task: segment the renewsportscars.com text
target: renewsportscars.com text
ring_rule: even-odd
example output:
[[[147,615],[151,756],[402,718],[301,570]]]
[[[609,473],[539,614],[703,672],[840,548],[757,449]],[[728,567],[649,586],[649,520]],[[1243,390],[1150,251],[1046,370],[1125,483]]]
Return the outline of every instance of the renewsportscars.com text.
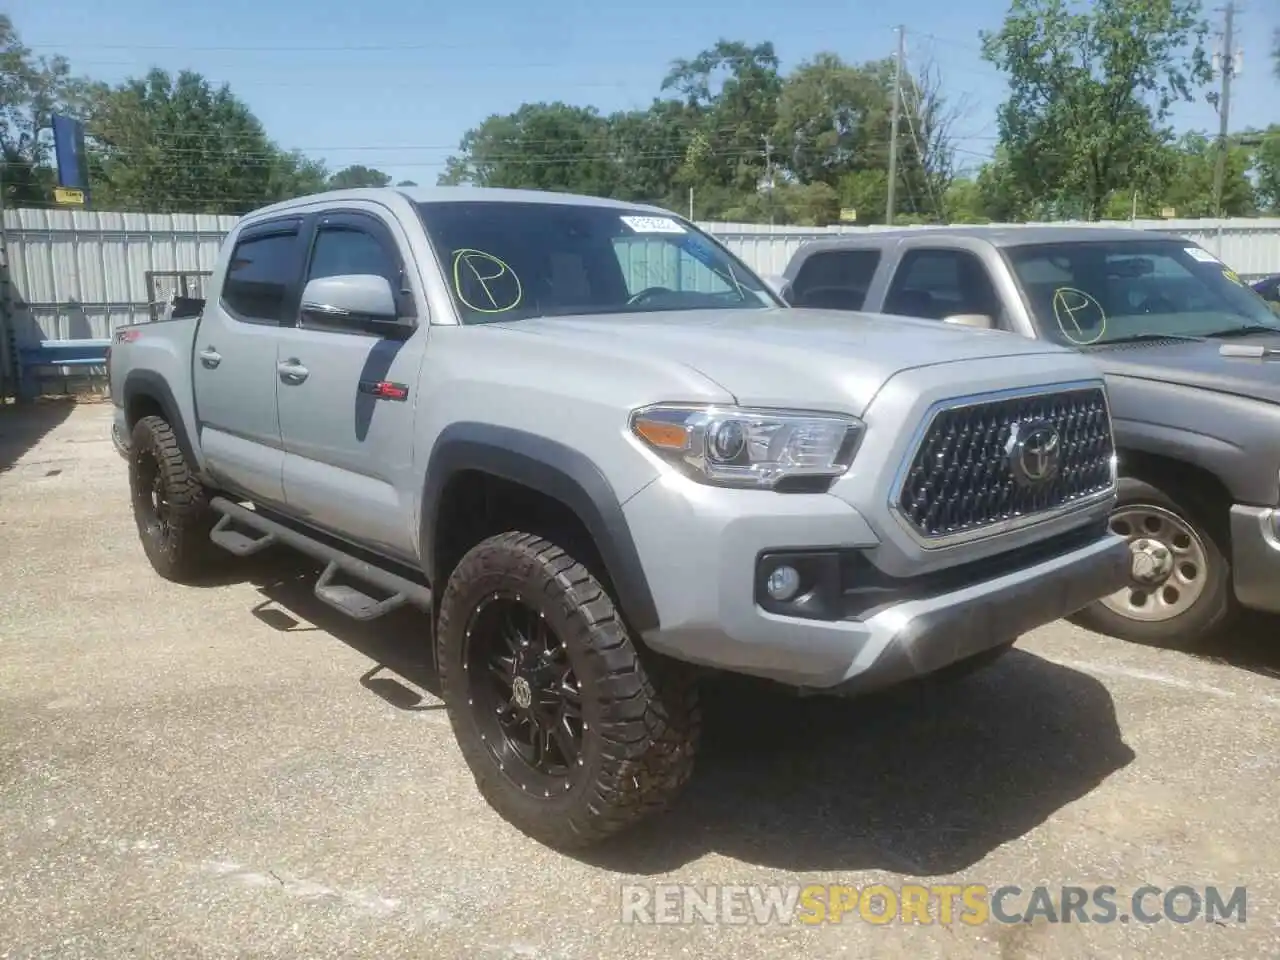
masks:
[[[1226,923],[1245,924],[1247,909],[1247,889],[1242,887],[1176,885],[1168,888],[1146,885],[1125,893],[1110,885],[1085,886],[953,885],[777,885],[629,885],[621,889],[621,921],[630,924],[817,924],[843,922],[863,922],[877,925],[900,924],[1013,924],[1037,921],[1053,923]]]

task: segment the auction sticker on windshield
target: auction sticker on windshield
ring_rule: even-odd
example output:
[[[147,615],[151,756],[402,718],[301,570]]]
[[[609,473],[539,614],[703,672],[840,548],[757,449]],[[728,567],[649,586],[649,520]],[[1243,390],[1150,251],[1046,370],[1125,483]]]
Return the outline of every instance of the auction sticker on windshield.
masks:
[[[1185,252],[1197,261],[1207,263],[1220,263],[1219,259],[1201,248],[1193,246],[1185,247]]]
[[[643,216],[621,216],[621,221],[637,233],[685,234],[685,230],[680,224],[670,218]]]

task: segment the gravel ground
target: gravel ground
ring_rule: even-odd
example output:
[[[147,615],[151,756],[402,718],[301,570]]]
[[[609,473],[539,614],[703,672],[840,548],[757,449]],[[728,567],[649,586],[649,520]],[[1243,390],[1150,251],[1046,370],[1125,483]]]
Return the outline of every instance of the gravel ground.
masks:
[[[108,405],[47,403],[23,413],[0,409],[0,800],[0,958],[238,957],[612,958],[835,956],[870,958],[1251,958],[1280,956],[1277,734],[1280,730],[1280,633],[1266,623],[1209,657],[1128,646],[1058,623],[1026,637],[1000,665],[938,694],[912,690],[856,702],[798,701],[731,680],[707,689],[707,741],[693,787],[675,812],[587,859],[554,854],[511,829],[481,801],[454,743],[425,664],[426,621],[412,612],[367,626],[344,620],[312,598],[306,561],[284,554],[233,563],[224,582],[197,589],[164,583],[146,565],[129,513],[124,465],[107,439]],[[839,923],[622,923],[623,884],[866,884],[1113,885],[1123,915],[1129,893],[1142,885],[1248,887],[1247,922],[868,924],[853,914]]]

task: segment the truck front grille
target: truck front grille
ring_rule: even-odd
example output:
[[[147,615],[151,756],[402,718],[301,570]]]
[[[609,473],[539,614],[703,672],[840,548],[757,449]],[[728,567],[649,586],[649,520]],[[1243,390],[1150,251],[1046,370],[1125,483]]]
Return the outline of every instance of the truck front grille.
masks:
[[[939,410],[927,425],[894,503],[914,532],[925,541],[948,540],[1024,523],[1107,493],[1114,486],[1113,463],[1114,445],[1110,419],[1103,388],[1093,386],[959,404]]]

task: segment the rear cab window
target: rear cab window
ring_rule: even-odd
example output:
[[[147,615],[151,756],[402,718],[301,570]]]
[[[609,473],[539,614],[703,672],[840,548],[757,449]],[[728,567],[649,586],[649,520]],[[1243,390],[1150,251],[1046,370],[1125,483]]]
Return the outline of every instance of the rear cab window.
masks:
[[[289,299],[295,286],[300,264],[299,232],[301,222],[298,218],[252,224],[240,234],[230,256],[220,295],[220,303],[232,318],[241,322],[268,324],[285,323]]]
[[[960,315],[986,315],[998,321],[1002,314],[1001,304],[987,267],[977,255],[968,250],[920,247],[906,251],[899,263],[887,294],[883,312],[887,314],[938,320]]]
[[[863,308],[869,287],[881,260],[880,250],[872,248],[850,248],[816,251],[804,259],[791,285],[791,304],[796,307],[833,309],[855,311]]]

